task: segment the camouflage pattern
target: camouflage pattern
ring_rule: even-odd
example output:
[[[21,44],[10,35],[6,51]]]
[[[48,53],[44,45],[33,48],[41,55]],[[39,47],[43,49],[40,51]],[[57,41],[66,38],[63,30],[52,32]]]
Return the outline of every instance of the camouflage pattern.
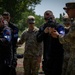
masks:
[[[40,65],[37,60],[37,57],[34,57],[30,56],[26,58],[25,57],[23,62],[24,70],[24,75],[33,75],[38,75],[38,71],[40,67]],[[31,73],[31,68],[32,70],[32,74]]]
[[[75,25],[72,25],[68,34],[67,34],[62,38],[61,36],[59,39],[62,44],[67,43],[71,44],[70,45],[70,48],[69,46],[70,50],[70,58],[69,59],[67,68],[66,73],[65,75],[75,75]],[[67,61],[67,60],[66,59],[66,61]]]
[[[64,60],[62,70],[62,75],[65,75],[66,73],[66,71],[67,69],[70,56],[70,43],[65,43],[64,45],[63,43],[64,53]]]
[[[66,73],[66,71],[67,69],[70,56],[70,43],[65,43],[64,45],[63,43],[64,53],[64,60],[62,70],[62,75],[65,75]],[[65,27],[65,34],[67,34],[69,32],[70,26],[66,27],[65,25],[64,29]]]
[[[25,75],[31,75],[30,73],[31,73],[30,69],[31,70],[32,69],[32,75],[34,75],[38,75],[38,71],[40,66],[40,63],[36,62],[39,60],[37,60],[39,56],[40,58],[42,55],[42,44],[37,42],[36,39],[36,33],[38,32],[38,28],[36,27],[35,26],[34,30],[30,31],[31,30],[27,29],[22,33],[20,43],[24,43],[25,41],[25,46],[24,59],[24,65]]]

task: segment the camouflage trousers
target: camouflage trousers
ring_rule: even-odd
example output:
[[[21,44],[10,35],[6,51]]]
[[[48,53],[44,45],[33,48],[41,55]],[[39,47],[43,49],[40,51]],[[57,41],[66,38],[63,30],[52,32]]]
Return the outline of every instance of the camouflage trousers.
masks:
[[[68,65],[69,59],[66,59],[65,57],[63,64],[62,71],[62,75],[66,75],[66,73]]]
[[[75,48],[71,48],[70,52],[71,50],[70,55],[70,56],[66,70],[66,74],[64,75],[75,75]]]
[[[64,53],[64,59],[62,69],[62,75],[66,75],[66,73],[69,61],[70,57],[70,52],[66,51]]]
[[[75,75],[75,58],[70,58],[69,62],[68,63],[67,72],[66,70],[66,75]]]
[[[40,67],[40,63],[37,62],[37,57],[27,56],[29,57],[25,57],[23,62],[24,70],[24,75],[38,75],[38,72]]]

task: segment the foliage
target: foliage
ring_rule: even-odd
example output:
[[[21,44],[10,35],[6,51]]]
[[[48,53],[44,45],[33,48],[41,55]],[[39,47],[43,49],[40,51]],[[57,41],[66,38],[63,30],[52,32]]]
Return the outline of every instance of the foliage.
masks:
[[[63,17],[61,13],[59,18],[61,22],[62,21],[62,17]]]
[[[35,25],[38,27],[39,27],[44,23],[44,19],[43,16],[37,15],[35,15],[35,19],[36,17],[35,21],[36,21]]]
[[[10,12],[11,16],[11,21],[15,23],[16,23],[17,27],[18,25],[19,31],[19,36],[21,34],[23,30],[27,28],[27,18],[29,15],[33,15],[35,18],[35,24],[38,28],[39,27],[44,23],[44,19],[43,16],[37,15],[35,14],[34,10],[36,5],[39,4],[41,4],[39,3],[43,0],[12,0],[14,1],[10,0],[0,0],[0,14],[1,14],[5,11],[6,11]],[[59,18],[56,18],[56,21],[60,23],[62,23],[62,15],[61,13]],[[63,14],[64,16],[64,13]]]
[[[42,1],[40,0],[0,0],[0,13],[4,12],[2,11],[6,11],[10,12],[12,19],[11,20],[16,23],[19,22],[17,21],[21,19],[21,14],[24,12],[29,11],[33,12],[31,11],[34,10],[35,6],[36,5],[40,3]]]
[[[56,21],[61,24],[63,24],[63,15],[66,13],[61,14],[60,12],[59,17],[60,18],[56,18]]]

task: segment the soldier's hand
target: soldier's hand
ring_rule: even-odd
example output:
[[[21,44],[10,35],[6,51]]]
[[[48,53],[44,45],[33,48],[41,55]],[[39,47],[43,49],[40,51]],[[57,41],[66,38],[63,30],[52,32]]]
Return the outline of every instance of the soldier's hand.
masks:
[[[49,27],[46,27],[44,31],[46,33],[50,32],[49,31]]]

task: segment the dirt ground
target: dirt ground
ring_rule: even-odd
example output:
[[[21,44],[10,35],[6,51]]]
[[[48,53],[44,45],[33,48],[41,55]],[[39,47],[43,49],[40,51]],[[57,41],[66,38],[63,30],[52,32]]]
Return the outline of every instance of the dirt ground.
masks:
[[[17,69],[16,67],[17,75],[23,75],[24,72],[23,67],[23,59],[18,59],[17,64]]]

